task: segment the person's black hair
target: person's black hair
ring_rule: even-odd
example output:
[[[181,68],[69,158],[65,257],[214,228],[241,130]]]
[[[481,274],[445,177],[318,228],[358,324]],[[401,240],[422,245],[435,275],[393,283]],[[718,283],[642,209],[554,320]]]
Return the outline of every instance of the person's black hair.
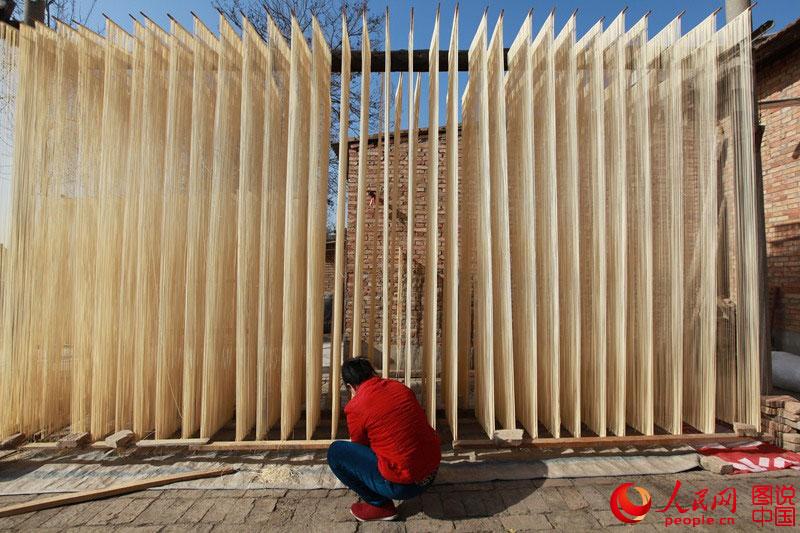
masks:
[[[345,361],[342,366],[342,378],[345,384],[356,387],[365,381],[377,375],[373,367],[368,359],[364,357],[358,357]]]

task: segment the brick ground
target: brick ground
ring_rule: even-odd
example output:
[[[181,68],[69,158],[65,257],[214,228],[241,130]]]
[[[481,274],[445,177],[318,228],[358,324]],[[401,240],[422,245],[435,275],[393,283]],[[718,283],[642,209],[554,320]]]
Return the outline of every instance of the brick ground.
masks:
[[[682,485],[678,502],[689,509],[695,492],[708,488],[708,502],[723,488],[733,486],[737,491],[736,524],[715,530],[753,530],[751,496],[752,485],[764,484],[800,488],[800,473],[787,471],[759,475],[723,476],[699,471],[673,475],[639,476],[624,480],[620,478],[593,478],[514,481],[435,486],[420,498],[405,502],[401,507],[401,520],[392,523],[358,524],[350,516],[349,507],[356,499],[354,494],[344,490],[295,491],[291,490],[151,490],[114,498],[0,519],[0,531],[70,531],[74,530],[163,532],[178,531],[281,531],[341,533],[380,531],[402,532],[469,531],[525,531],[554,530],[576,531],[621,526],[609,509],[609,494],[621,481],[630,481],[649,490],[653,498],[653,509],[641,524],[636,526],[638,532],[663,528],[664,516],[678,516],[674,509],[664,515],[654,511],[666,505],[677,477]],[[34,496],[0,496],[0,506],[28,500]],[[732,516],[718,510],[708,516]],[[794,502],[800,503],[800,490]],[[685,516],[697,516],[690,510]]]

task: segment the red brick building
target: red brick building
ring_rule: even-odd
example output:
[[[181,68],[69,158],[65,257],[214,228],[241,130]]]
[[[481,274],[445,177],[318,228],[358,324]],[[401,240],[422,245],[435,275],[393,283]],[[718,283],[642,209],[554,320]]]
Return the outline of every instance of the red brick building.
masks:
[[[759,102],[759,116],[764,132],[761,150],[763,174],[768,265],[767,280],[770,300],[768,310],[774,348],[800,353],[800,18],[782,30],[757,42],[753,52],[756,97]],[[378,148],[378,136],[369,137],[367,159],[367,188],[369,206],[366,211],[363,281],[365,304],[362,322],[364,339],[368,336],[373,283],[370,277],[374,264],[376,276],[375,344],[379,348],[381,317],[382,222],[383,212],[383,148]],[[416,339],[421,326],[424,273],[426,190],[428,178],[428,131],[422,128],[419,135],[416,159],[417,175],[415,199],[413,308],[412,313],[412,336]],[[347,196],[348,202],[346,251],[347,260],[345,332],[352,331],[352,297],[354,289],[354,263],[359,141],[352,138],[348,148]],[[399,182],[399,216],[393,227],[396,249],[406,250],[407,181],[402,178]],[[441,128],[439,139],[439,183],[440,273],[442,266],[444,203],[442,195],[445,176],[445,134]],[[407,176],[408,155],[407,132],[401,133],[399,155],[399,176]],[[394,295],[391,304],[393,316],[392,335],[396,332],[396,301]],[[391,258],[396,292],[397,255],[393,254]],[[394,145],[392,141],[390,165],[393,159]],[[441,305],[441,282],[439,292]]]
[[[773,348],[800,354],[800,18],[756,46],[754,52],[756,97],[759,102],[759,117],[764,129],[761,151],[763,174],[767,253],[767,272],[770,301],[768,312],[771,322]]]
[[[373,290],[375,295],[374,345],[380,350],[382,311],[382,302],[383,214],[385,205],[383,189],[383,146],[378,146],[378,135],[368,138],[366,183],[367,205],[365,212],[363,286],[365,299],[362,327],[363,338],[368,340]],[[413,350],[418,350],[417,340],[421,331],[425,266],[428,171],[428,130],[424,128],[419,131],[416,151],[415,214],[414,228],[411,325]],[[348,200],[346,251],[346,289],[345,332],[352,332],[356,231],[356,201],[358,197],[358,161],[359,139],[351,139],[348,148],[347,194]],[[398,249],[404,272],[408,217],[407,179],[399,179],[398,184],[398,218],[391,220],[394,252],[390,254],[393,280],[391,306],[392,320],[392,344],[396,344],[397,318],[396,312]],[[439,321],[441,317],[441,301],[444,235],[445,203],[443,198],[446,172],[445,161],[446,140],[444,127],[439,134],[439,218]],[[399,139],[397,175],[406,178],[408,171],[408,131],[402,131]],[[395,142],[391,135],[389,165],[395,164]],[[404,314],[405,295],[401,294]],[[375,271],[374,284],[371,276]]]

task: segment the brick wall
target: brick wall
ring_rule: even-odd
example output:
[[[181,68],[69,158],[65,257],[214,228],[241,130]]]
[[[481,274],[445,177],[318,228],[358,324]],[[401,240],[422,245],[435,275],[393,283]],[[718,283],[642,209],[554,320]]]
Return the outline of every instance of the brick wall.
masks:
[[[775,108],[760,107],[760,122],[765,126],[762,148],[762,157],[768,268],[767,273],[769,292],[772,297],[768,311],[772,317],[773,338],[777,348],[791,349],[782,345],[781,337],[800,335],[800,105]],[[756,66],[756,90],[758,100],[771,100],[781,98],[800,97],[800,47],[795,47],[771,61]]]
[[[377,139],[373,137],[368,142],[365,218],[363,278],[364,304],[362,320],[362,354],[366,349],[365,343],[369,333],[369,321],[374,293],[375,309],[374,346],[380,350],[382,314],[382,273],[383,213],[385,205],[392,199],[383,194],[383,147],[378,147]],[[425,257],[427,228],[428,146],[428,131],[421,129],[418,140],[416,160],[414,236],[413,252],[414,270],[412,285],[412,348],[415,353],[419,348],[419,340],[422,329],[422,303],[425,278]],[[348,340],[352,333],[355,257],[359,143],[357,139],[350,141],[348,148],[347,195],[348,199],[346,251],[346,286],[345,335]],[[392,345],[396,344],[397,319],[396,306],[398,247],[402,255],[401,259],[404,269],[407,232],[408,143],[407,132],[402,132],[400,137],[399,156],[399,217],[392,221],[393,245],[394,252],[390,254],[393,289],[390,304]],[[445,201],[444,197],[446,172],[445,162],[446,140],[443,129],[439,137],[439,207],[438,211],[439,241],[439,303],[438,308],[440,321],[444,240]],[[391,137],[389,164],[394,164],[395,145]],[[376,268],[374,284],[371,279],[374,264]],[[402,304],[404,309],[405,295],[403,291]],[[392,178],[395,172],[390,168]]]

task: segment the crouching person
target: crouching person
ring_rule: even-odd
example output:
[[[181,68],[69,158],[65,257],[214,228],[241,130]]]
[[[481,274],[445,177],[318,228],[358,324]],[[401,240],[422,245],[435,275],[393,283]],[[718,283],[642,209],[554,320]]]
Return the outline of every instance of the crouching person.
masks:
[[[358,521],[393,520],[398,516],[393,500],[406,500],[418,496],[433,483],[441,459],[440,440],[436,432],[428,423],[424,412],[412,391],[399,381],[379,378],[367,358],[355,358],[345,362],[342,367],[342,378],[352,395],[345,408],[351,441],[334,441],[328,451],[328,464],[339,480],[359,495],[362,500],[351,507],[352,514]]]

